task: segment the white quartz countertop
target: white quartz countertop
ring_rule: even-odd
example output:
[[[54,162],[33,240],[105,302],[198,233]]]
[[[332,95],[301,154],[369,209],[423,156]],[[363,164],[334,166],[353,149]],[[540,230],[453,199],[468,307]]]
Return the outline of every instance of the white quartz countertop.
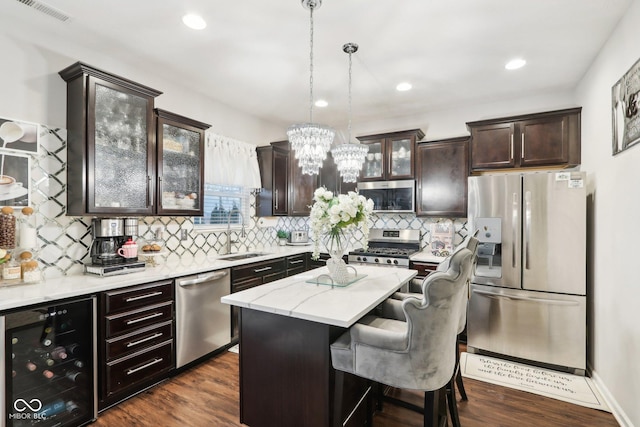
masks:
[[[257,251],[267,253],[266,255],[235,261],[230,261],[219,259],[225,255],[216,255],[196,257],[184,255],[177,261],[168,261],[164,264],[153,267],[147,267],[144,271],[135,273],[104,277],[82,274],[66,276],[44,280],[36,284],[21,284],[13,286],[0,286],[0,311],[10,310],[16,308],[84,295],[151,282],[196,274],[293,255],[312,251],[314,246],[277,246],[264,248]]]
[[[336,287],[306,282],[328,272],[326,266],[222,297],[222,302],[240,307],[263,311],[347,328],[356,322],[415,276],[418,271],[406,269],[370,266],[357,266],[357,273],[367,275],[362,279],[345,287]]]

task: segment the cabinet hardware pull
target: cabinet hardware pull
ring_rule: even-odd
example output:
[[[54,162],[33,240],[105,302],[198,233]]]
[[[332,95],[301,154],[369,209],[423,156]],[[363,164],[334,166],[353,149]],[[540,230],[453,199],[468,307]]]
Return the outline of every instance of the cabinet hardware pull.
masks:
[[[155,318],[163,315],[163,313],[154,313],[154,314],[147,316],[131,320],[127,321],[126,324],[129,325],[137,323]]]
[[[148,180],[147,197],[147,207],[152,206],[153,206],[153,199],[152,178],[149,174],[148,176]]]
[[[158,358],[146,364],[133,369],[128,370],[126,374],[130,375],[139,371],[147,368],[163,361],[163,358]]]
[[[265,268],[255,269],[254,268],[254,272],[257,273],[270,270],[273,268],[271,267],[263,267]]]
[[[498,300],[501,299],[506,299],[512,301],[527,301],[541,303],[543,304],[556,305],[572,306],[580,304],[576,301],[556,300],[552,299],[531,297],[526,296],[510,295],[498,294],[491,292],[474,289],[472,292],[480,296]]]
[[[532,203],[532,196],[530,191],[525,191],[525,212],[522,219],[524,223],[524,240],[523,244],[525,264],[525,269],[530,270],[530,247],[531,229]]]
[[[125,302],[130,302],[139,300],[149,298],[160,295],[164,294],[158,290],[157,292],[155,292],[138,296],[132,297],[125,299]]]
[[[513,160],[513,153],[514,143],[514,139],[513,132],[510,136],[510,160]]]
[[[289,261],[290,264],[298,264],[304,262],[304,260],[292,260],[294,261]]]
[[[525,135],[523,132],[521,135],[521,159],[524,159],[525,157]]]
[[[163,336],[163,333],[154,333],[156,334],[141,339],[136,341],[134,341],[127,343],[126,347],[129,348],[157,338]]]
[[[274,207],[277,211],[278,207],[278,189],[275,189],[275,197],[274,199],[275,205]]]
[[[221,278],[225,277],[229,273],[226,271],[222,271],[224,272],[220,272],[193,279],[181,280],[177,280],[177,284],[182,287],[186,286],[195,285],[207,282],[212,282],[216,281]]]
[[[516,242],[517,234],[518,226],[517,228],[519,199],[517,193],[513,193],[512,196],[512,246],[511,251],[512,249],[512,267],[516,269]]]

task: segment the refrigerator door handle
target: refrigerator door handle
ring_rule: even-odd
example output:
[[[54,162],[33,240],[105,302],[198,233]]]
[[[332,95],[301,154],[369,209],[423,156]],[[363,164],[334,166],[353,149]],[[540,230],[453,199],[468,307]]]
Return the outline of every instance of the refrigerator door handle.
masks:
[[[576,301],[559,300],[543,298],[537,298],[524,296],[508,295],[498,294],[490,292],[474,289],[472,292],[478,295],[497,300],[503,299],[512,300],[523,301],[527,301],[539,303],[543,303],[553,305],[562,305],[564,306],[576,305],[580,304]]]
[[[518,229],[518,224],[519,202],[519,198],[517,193],[512,193],[512,204],[512,236],[511,240],[512,244],[512,268],[516,268],[517,257],[516,256],[516,244]]]
[[[525,212],[523,220],[524,220],[524,243],[523,245],[525,265],[524,266],[525,269],[530,269],[530,249],[529,247],[531,231],[531,192],[527,191],[525,194]]]

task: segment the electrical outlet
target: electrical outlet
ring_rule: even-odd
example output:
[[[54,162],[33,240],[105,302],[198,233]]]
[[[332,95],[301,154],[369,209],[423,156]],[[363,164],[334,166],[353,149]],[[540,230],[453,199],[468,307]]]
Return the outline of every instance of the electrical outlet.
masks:
[[[188,238],[188,230],[186,229],[181,229],[181,241],[186,241]]]

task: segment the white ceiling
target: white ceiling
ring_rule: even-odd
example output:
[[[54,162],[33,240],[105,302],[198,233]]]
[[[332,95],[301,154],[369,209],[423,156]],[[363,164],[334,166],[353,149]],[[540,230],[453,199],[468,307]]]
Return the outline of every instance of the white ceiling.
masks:
[[[355,42],[361,47],[353,57],[353,121],[368,121],[381,117],[389,118],[428,113],[432,111],[572,89],[582,77],[632,0],[326,0],[314,13],[314,96],[329,101],[327,109],[314,108],[314,121],[338,127],[346,123],[348,103],[348,56],[341,50],[344,43]],[[56,38],[95,47],[118,61],[136,62],[138,66],[171,80],[176,80],[223,103],[277,124],[285,125],[309,120],[309,11],[302,6],[300,0],[83,0],[41,0],[72,17],[64,23],[12,0],[4,0],[6,9],[23,22],[25,31],[36,25],[56,33]],[[207,20],[208,27],[201,31],[190,30],[181,23],[181,16],[187,12],[197,12]],[[504,64],[516,55],[525,58],[528,66],[517,71],[505,71]],[[394,88],[401,80],[413,83],[413,91],[400,93]]]

